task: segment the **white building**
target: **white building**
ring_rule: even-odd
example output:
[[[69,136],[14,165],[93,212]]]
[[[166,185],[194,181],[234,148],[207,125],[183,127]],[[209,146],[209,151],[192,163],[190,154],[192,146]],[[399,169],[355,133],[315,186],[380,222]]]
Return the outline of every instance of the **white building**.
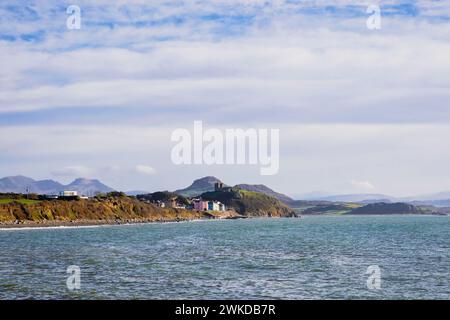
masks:
[[[59,195],[63,197],[69,197],[78,196],[78,192],[76,191],[61,191]]]
[[[226,209],[225,205],[218,201],[205,201],[198,199],[194,199],[194,210],[205,211],[226,211]]]

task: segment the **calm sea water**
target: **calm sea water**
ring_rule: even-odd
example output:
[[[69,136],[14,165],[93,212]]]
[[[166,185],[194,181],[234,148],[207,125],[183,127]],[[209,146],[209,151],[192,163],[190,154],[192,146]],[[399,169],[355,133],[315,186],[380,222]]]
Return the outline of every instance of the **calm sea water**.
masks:
[[[0,299],[7,299],[198,299],[390,299],[450,299],[450,216],[350,216],[346,217],[307,217],[300,219],[262,219],[194,222],[159,224],[30,230],[0,230]],[[81,268],[81,290],[70,292],[66,287],[67,268],[72,264]],[[381,290],[370,290],[367,286],[367,267],[377,264],[381,271]]]

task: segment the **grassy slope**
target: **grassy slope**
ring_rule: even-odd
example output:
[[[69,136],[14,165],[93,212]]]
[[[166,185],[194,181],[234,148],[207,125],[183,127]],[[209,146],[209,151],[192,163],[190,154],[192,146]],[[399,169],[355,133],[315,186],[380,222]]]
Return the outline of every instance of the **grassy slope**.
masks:
[[[437,208],[433,207],[416,206],[405,203],[375,203],[371,204],[351,203],[333,203],[335,204],[322,205],[299,208],[295,209],[302,214],[312,214],[333,215],[356,214],[434,214],[440,211]],[[447,210],[443,210],[442,212],[447,212]]]
[[[0,204],[0,222],[29,221],[65,221],[88,220],[113,221],[117,220],[122,221],[168,221],[185,220],[205,218],[211,218],[212,214],[203,212],[191,211],[169,208],[162,208],[142,202],[136,199],[127,197],[108,197],[108,198],[84,200],[72,201],[38,201],[31,203],[12,202]]]
[[[256,216],[279,217],[288,217],[295,216],[295,212],[290,208],[275,198],[261,193],[244,190],[235,190],[232,192],[225,192],[219,191],[209,192],[202,194],[202,198],[206,200],[217,200],[225,204],[228,208],[232,208],[240,214],[246,216]]]
[[[337,203],[335,204],[318,205],[316,206],[306,207],[299,210],[302,214],[337,214],[339,215],[344,214],[348,214],[354,209],[364,206],[363,204],[349,203]]]
[[[39,200],[25,199],[14,199],[8,198],[10,199],[0,199],[0,204],[8,204],[14,202],[16,202],[22,204],[27,204],[25,205],[32,204],[36,204],[40,202]]]

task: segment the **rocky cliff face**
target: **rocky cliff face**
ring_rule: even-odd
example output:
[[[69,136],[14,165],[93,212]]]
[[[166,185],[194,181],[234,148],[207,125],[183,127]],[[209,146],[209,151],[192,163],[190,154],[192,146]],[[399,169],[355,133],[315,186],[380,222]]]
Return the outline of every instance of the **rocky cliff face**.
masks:
[[[215,218],[212,214],[205,212],[200,212],[169,208],[162,208],[127,197],[107,197],[109,198],[98,199],[67,201],[44,201],[28,204],[13,202],[6,204],[0,204],[0,222],[9,223],[16,221],[76,221],[80,220],[101,221],[169,221],[186,220],[208,218]]]

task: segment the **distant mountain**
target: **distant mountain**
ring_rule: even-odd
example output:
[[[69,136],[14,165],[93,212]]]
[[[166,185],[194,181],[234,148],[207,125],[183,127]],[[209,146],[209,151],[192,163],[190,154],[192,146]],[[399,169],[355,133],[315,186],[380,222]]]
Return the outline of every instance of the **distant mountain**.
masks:
[[[187,197],[193,197],[198,196],[205,192],[214,191],[214,186],[216,182],[221,182],[218,178],[211,176],[207,176],[196,180],[188,187],[183,189],[175,190],[174,193]]]
[[[420,195],[412,197],[407,197],[402,199],[402,200],[407,201],[435,201],[450,200],[450,191],[443,191],[445,192],[441,192],[432,194]]]
[[[444,207],[450,207],[450,199],[446,199],[448,200],[430,200],[412,201],[408,201],[408,203],[415,205],[427,206]]]
[[[365,203],[386,202],[390,202],[395,201],[395,198],[382,194],[347,194],[343,195],[337,195],[321,197],[315,198],[315,200],[320,200],[334,202],[361,202]]]
[[[101,193],[105,193],[110,192],[115,190],[111,188],[100,182],[99,180],[93,179],[78,178],[64,188],[67,190],[71,190],[76,191],[80,194],[91,196],[92,196],[99,192]]]
[[[139,195],[148,194],[152,192],[141,190],[129,190],[131,191],[126,191],[125,194],[129,196],[135,196]]]
[[[48,180],[36,181],[28,177],[19,175],[17,176],[11,176],[0,179],[0,192],[26,193],[46,193],[45,191],[51,191],[56,189],[60,190],[64,185],[52,180]]]
[[[450,208],[438,208],[431,206],[417,206],[407,203],[403,203],[399,202],[395,203],[372,203],[365,205],[361,203],[334,203],[324,204],[308,207],[304,207],[300,212],[304,215],[378,215],[409,214],[447,214]]]
[[[38,190],[37,189],[35,193],[46,194],[54,194],[56,190],[60,190],[64,189],[64,185],[58,182],[51,180],[42,180],[40,181],[36,181],[35,185]]]
[[[388,203],[397,202],[401,202],[413,204],[433,205],[442,206],[446,206],[450,205],[450,191],[446,191],[437,193],[424,195],[420,195],[409,197],[394,197],[383,194],[352,194],[317,196],[308,197],[300,198],[303,199],[320,200],[334,202],[351,202],[366,203],[366,204],[382,202]]]
[[[12,177],[7,177],[0,179],[0,192],[24,192],[28,188],[34,183],[34,180],[28,178],[23,176],[10,176]]]
[[[43,180],[37,181],[28,177],[22,176],[18,176],[13,176],[0,179],[0,192],[5,193],[9,192],[16,193],[23,193],[52,194],[57,194],[61,191],[67,190],[76,191],[80,194],[85,195],[93,195],[98,192],[105,193],[115,190],[96,180],[78,178],[68,185],[64,185],[54,180]]]
[[[430,212],[414,205],[405,203],[372,203],[374,204],[369,204],[362,207],[356,208],[349,212],[349,214],[375,214],[379,215],[388,214],[425,214]]]
[[[277,192],[264,185],[260,184],[256,185],[244,184],[239,184],[234,187],[241,189],[249,191],[257,192],[262,193],[269,196],[274,197],[285,204],[289,204],[288,205],[292,204],[295,200],[284,194],[280,193]]]
[[[333,194],[328,192],[322,191],[310,191],[312,192],[302,193],[290,193],[291,197],[295,199],[308,200],[314,200],[321,199],[328,196],[332,196]]]

